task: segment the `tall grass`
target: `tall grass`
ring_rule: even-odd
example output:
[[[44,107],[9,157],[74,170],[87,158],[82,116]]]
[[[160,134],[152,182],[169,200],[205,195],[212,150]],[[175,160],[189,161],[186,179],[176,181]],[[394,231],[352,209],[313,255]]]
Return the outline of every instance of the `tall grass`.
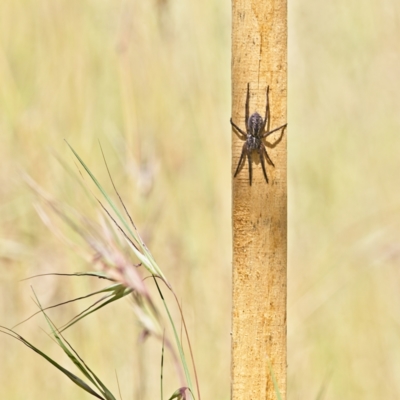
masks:
[[[164,272],[173,283],[187,319],[196,357],[201,357],[197,367],[201,379],[207,378],[208,383],[203,395],[223,397],[229,392],[229,238],[229,138],[224,131],[229,112],[229,61],[228,30],[216,20],[212,32],[204,27],[194,30],[185,15],[192,12],[199,18],[227,20],[229,11],[208,1],[190,10],[183,4],[169,3],[163,11],[152,2],[102,2],[6,2],[1,3],[1,51],[0,73],[5,84],[0,95],[2,142],[0,150],[5,166],[1,174],[4,197],[1,228],[2,248],[1,323],[10,327],[36,311],[30,292],[29,283],[18,283],[18,279],[44,272],[71,272],[87,270],[88,266],[77,254],[49,234],[32,207],[33,198],[17,172],[22,168],[55,197],[95,219],[94,207],[78,189],[76,183],[54,157],[53,152],[74,170],[73,158],[63,139],[67,139],[103,183],[109,179],[96,140],[101,139],[112,175],[146,243],[153,251],[154,258],[162,261]],[[123,398],[155,398],[159,396],[160,346],[151,341],[140,343],[139,330],[131,313],[130,302],[86,318],[65,334],[82,357],[106,382],[111,391],[116,394],[115,370],[117,370]],[[24,348],[6,338],[2,338],[0,352],[2,357],[1,394],[7,398],[54,398],[60,396],[60,387],[64,398],[87,398],[58,372]],[[48,277],[31,282],[44,307],[100,288],[98,282]],[[42,333],[43,322],[37,317],[18,328],[20,334],[58,360],[54,344]],[[49,313],[58,327],[82,310],[79,306],[72,305]],[[172,393],[176,388],[171,369],[164,365],[164,393]],[[218,356],[213,362],[214,372],[209,378],[210,363],[204,349]],[[217,308],[208,290],[222,294]],[[220,47],[218,54],[207,50],[208,42]],[[9,377],[17,371],[19,377],[12,383]]]
[[[204,398],[229,399],[230,323],[230,53],[229,1],[176,2],[130,1],[3,0],[0,4],[0,188],[1,324],[12,326],[37,310],[30,298],[29,283],[17,281],[37,273],[82,271],[88,264],[47,231],[32,208],[32,198],[17,172],[23,168],[51,194],[94,218],[93,207],[77,190],[76,183],[51,153],[75,168],[63,141],[66,137],[103,183],[107,177],[96,142],[101,139],[112,174],[144,238],[178,293],[189,325]],[[289,1],[289,292],[288,329],[289,395],[291,399],[319,398],[328,399],[399,398],[400,341],[398,333],[399,185],[399,64],[400,5],[394,0],[362,2],[340,0],[333,3]],[[125,306],[112,306],[78,324],[68,334],[68,340],[77,344],[76,349],[116,393],[115,368],[124,398],[153,399],[159,395],[159,348],[137,342],[138,330],[127,301]],[[2,336],[0,343],[0,395],[6,399],[86,398],[59,373],[18,344]],[[44,306],[100,288],[98,282],[47,277],[32,283]],[[60,354],[40,328],[45,326],[38,317],[19,327],[19,333],[55,357]],[[73,305],[49,314],[58,326],[81,310]],[[165,386],[170,380],[165,367]]]

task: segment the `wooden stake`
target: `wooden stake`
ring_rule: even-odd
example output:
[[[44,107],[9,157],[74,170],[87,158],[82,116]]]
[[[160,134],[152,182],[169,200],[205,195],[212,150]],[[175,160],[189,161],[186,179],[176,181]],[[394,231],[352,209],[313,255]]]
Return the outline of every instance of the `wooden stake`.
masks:
[[[276,168],[266,163],[269,185],[265,181],[257,153],[253,153],[253,183],[249,186],[248,161],[233,181],[233,201],[232,208],[233,230],[233,300],[232,323],[232,400],[274,400],[278,399],[273,380],[274,375],[282,400],[286,399],[286,298],[287,278],[286,274],[287,260],[287,179],[286,146],[287,130],[283,135],[279,131],[266,138],[268,153]],[[250,115],[256,111],[264,117],[267,84],[269,85],[270,117],[270,130],[286,123],[287,69],[287,0],[232,0],[232,119],[244,131],[245,108],[247,84],[250,83]],[[233,140],[232,147],[233,173],[236,168],[244,142],[232,133]]]

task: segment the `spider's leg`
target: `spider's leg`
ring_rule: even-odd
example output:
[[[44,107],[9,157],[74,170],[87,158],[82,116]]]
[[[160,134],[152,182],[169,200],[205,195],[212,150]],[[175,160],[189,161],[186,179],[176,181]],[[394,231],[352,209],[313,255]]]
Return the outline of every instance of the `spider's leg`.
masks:
[[[246,132],[248,129],[249,111],[249,107],[250,95],[249,82],[247,85],[246,106],[245,104],[245,120]]]
[[[263,138],[264,138],[277,131],[281,129],[283,129],[288,125],[286,124],[285,124],[281,126],[272,130],[272,131],[266,132],[260,137]]]
[[[251,151],[247,152],[247,153],[249,168],[249,181],[251,187],[252,184],[252,164],[251,155]]]
[[[245,162],[246,147],[245,149],[246,142],[243,147],[241,155],[235,172],[234,176],[235,178],[244,164]]]
[[[238,127],[232,120],[232,119],[231,117],[230,122],[233,127],[236,134],[243,140],[245,140],[247,138],[247,134]],[[237,132],[240,132],[243,136],[244,137],[240,137]]]
[[[262,146],[263,148],[263,150],[265,157],[266,158],[268,163],[274,167],[275,167],[275,166],[271,159],[270,158],[264,145]],[[261,153],[260,156],[261,158]]]
[[[264,158],[263,149],[265,152],[265,147],[261,148],[258,151],[260,159],[264,176],[267,183],[268,185],[268,179],[266,171]]]
[[[269,119],[269,86],[268,84],[266,91],[266,102],[265,117],[264,119],[262,131],[264,131],[266,126]]]

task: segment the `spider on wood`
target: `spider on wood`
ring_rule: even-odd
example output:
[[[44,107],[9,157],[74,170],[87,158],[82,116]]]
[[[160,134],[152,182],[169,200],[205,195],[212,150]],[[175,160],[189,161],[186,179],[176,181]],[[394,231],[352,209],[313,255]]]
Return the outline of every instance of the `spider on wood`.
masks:
[[[238,175],[239,171],[243,166],[247,156],[249,167],[249,181],[251,187],[252,181],[252,165],[251,156],[254,151],[258,153],[265,179],[268,185],[268,177],[266,171],[264,157],[270,165],[274,166],[274,164],[270,158],[263,142],[263,139],[282,128],[282,133],[287,124],[281,126],[270,131],[264,131],[270,119],[269,114],[269,86],[267,87],[266,94],[266,107],[264,121],[259,113],[255,112],[249,118],[249,103],[250,95],[249,82],[247,85],[247,93],[245,109],[245,117],[246,133],[242,130],[230,119],[231,124],[239,138],[245,141],[239,161],[234,177]]]

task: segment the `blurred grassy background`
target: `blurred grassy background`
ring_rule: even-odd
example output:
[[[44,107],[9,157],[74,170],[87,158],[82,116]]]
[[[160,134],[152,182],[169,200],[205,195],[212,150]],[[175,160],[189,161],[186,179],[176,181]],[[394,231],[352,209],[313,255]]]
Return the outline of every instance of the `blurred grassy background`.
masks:
[[[102,142],[113,175],[150,249],[181,297],[193,343],[204,398],[228,399],[230,366],[230,96],[230,1],[204,0],[198,3],[173,0],[136,1],[4,0],[0,2],[0,135],[1,179],[0,230],[0,323],[10,327],[37,310],[30,298],[30,283],[46,305],[87,293],[99,284],[90,280],[49,277],[19,284],[18,280],[37,273],[83,271],[91,268],[45,229],[32,206],[33,197],[22,181],[18,170],[24,169],[54,196],[96,218],[96,213],[83,197],[76,183],[54,158],[53,151],[73,167],[73,161],[62,139],[68,140],[109,188],[97,141]],[[400,398],[400,312],[399,240],[400,228],[399,154],[400,144],[400,3],[395,0],[316,2],[289,1],[289,212],[288,387],[290,399],[315,399],[322,388],[326,399]],[[115,369],[118,373],[123,399],[158,399],[160,344],[151,341],[138,345],[138,331],[128,302],[122,301],[75,326],[66,337],[116,394]],[[89,398],[46,362],[14,340],[0,336],[0,397],[8,399]],[[46,326],[40,316],[19,327],[17,331],[58,359],[68,363],[40,328]],[[58,324],[83,309],[76,304],[50,313]]]

